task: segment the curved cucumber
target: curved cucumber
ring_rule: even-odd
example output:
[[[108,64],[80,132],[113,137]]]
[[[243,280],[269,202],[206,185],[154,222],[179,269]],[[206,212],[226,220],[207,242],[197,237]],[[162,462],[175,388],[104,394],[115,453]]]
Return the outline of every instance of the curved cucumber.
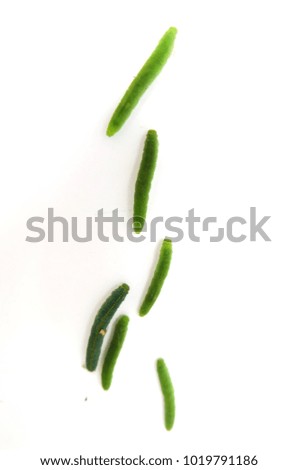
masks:
[[[116,324],[112,339],[106,354],[103,365],[101,377],[102,381],[102,385],[105,390],[109,389],[111,385],[115,366],[123,345],[127,332],[129,320],[129,316],[123,315],[118,320]]]
[[[157,265],[156,266],[154,274],[149,287],[139,311],[139,316],[144,316],[148,313],[158,297],[161,290],[166,277],[168,273],[172,257],[172,241],[169,239],[164,239],[161,248]]]
[[[105,333],[108,326],[113,316],[125,298],[129,290],[129,286],[127,284],[123,284],[116,289],[112,293],[106,300],[99,310],[95,318],[91,331],[88,343],[86,355],[86,368],[90,371],[94,371],[97,365]]]

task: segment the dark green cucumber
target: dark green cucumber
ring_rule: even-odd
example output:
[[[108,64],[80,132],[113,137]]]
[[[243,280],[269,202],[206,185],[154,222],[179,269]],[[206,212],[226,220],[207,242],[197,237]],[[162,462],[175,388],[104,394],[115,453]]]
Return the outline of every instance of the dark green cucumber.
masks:
[[[102,345],[107,328],[113,316],[125,298],[129,290],[129,286],[127,284],[123,284],[116,289],[115,289],[109,297],[108,297],[99,310],[95,318],[91,331],[88,343],[86,357],[86,368],[90,371],[94,371],[97,365]]]

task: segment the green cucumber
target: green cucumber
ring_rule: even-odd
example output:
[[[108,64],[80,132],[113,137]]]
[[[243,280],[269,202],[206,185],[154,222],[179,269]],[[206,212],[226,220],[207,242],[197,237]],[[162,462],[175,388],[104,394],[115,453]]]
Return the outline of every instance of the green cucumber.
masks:
[[[140,316],[145,316],[149,312],[159,295],[166,277],[168,273],[172,257],[172,241],[169,239],[164,239],[161,248],[157,265],[156,266],[154,274],[147,292],[140,308],[139,313]]]
[[[102,385],[105,390],[109,389],[111,385],[115,366],[123,345],[127,332],[129,320],[129,316],[123,315],[118,320],[115,327],[112,339],[107,351],[104,361],[101,376],[102,381]]]
[[[174,389],[170,375],[167,367],[163,359],[158,359],[156,364],[157,372],[159,378],[160,384],[164,399],[164,420],[166,429],[169,431],[171,430],[174,424],[175,418],[175,400]]]
[[[154,174],[158,153],[158,137],[155,130],[149,130],[146,137],[142,158],[136,182],[135,186],[133,215],[134,217],[134,231],[139,234],[142,231],[146,218],[149,195],[151,184]]]
[[[156,48],[140,70],[137,75],[131,83],[113,114],[110,121],[106,132],[107,136],[112,136],[120,130],[138,103],[142,96],[161,71],[171,54],[173,49],[177,31],[176,27],[170,27],[160,40]]]

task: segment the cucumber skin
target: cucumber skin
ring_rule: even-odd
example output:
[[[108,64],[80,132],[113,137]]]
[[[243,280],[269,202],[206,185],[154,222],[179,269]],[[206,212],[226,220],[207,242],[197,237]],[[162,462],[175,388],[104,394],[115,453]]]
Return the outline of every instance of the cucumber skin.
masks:
[[[135,186],[133,215],[134,217],[134,231],[139,234],[142,230],[145,222],[151,185],[155,170],[158,154],[158,137],[155,130],[148,130],[146,138],[142,158],[137,178]]]
[[[104,390],[108,390],[111,385],[115,366],[123,345],[127,333],[129,321],[129,317],[123,314],[118,320],[116,324],[112,339],[107,351],[104,361],[101,375],[102,383]]]
[[[168,29],[160,40],[157,46],[138,73],[128,88],[114,112],[108,125],[106,133],[107,136],[112,136],[120,130],[138,103],[142,96],[161,71],[170,56],[173,49],[177,31],[176,27],[172,27]]]
[[[151,282],[141,306],[139,312],[139,316],[145,316],[150,310],[154,304],[158,297],[162,288],[164,282],[167,276],[171,262],[172,256],[172,242],[168,239],[164,239],[161,247],[158,261],[152,278]]]
[[[167,367],[164,360],[160,358],[157,360],[156,367],[164,399],[164,420],[166,429],[169,431],[171,430],[174,424],[175,418],[175,398],[174,389],[170,375]]]
[[[88,343],[86,355],[86,367],[88,371],[94,371],[97,365],[104,337],[100,332],[102,330],[106,330],[113,316],[125,298],[129,290],[129,286],[127,284],[123,284],[115,289],[102,305],[97,314],[94,321],[91,331]]]

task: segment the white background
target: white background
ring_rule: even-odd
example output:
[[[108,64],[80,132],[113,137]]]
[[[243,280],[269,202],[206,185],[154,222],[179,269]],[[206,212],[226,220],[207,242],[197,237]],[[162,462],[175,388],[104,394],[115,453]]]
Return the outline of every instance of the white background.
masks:
[[[2,1],[0,16],[1,70],[1,173],[0,180],[1,218],[0,443],[2,468],[40,468],[39,457],[120,456],[173,457],[182,463],[184,455],[258,455],[260,470],[291,470],[297,468],[297,177],[298,74],[297,59],[298,35],[298,7],[295,1],[118,1],[37,1]],[[192,207],[200,216],[248,216],[250,207],[256,205],[258,216],[272,215],[266,229],[273,242],[216,243],[183,241],[175,245],[171,270],[159,300],[146,318],[138,318],[137,311],[158,252],[159,243],[100,243],[96,238],[87,244],[54,242],[27,243],[26,219],[36,215],[46,217],[48,206],[64,218],[94,216],[101,207],[107,212],[117,207],[131,217],[133,188],[146,131],[152,127],[159,132],[160,154],[150,198],[149,219],[157,215],[184,217]],[[119,313],[130,314],[130,328],[109,393],[101,389],[98,371],[92,375],[83,368],[86,344],[96,310],[111,290],[126,281],[132,289]],[[166,29],[173,25],[179,30],[173,55],[123,129],[111,139],[105,136],[106,125],[120,97]],[[177,408],[176,424],[171,434],[164,430],[162,400],[155,370],[155,359],[165,357],[175,385]]]

